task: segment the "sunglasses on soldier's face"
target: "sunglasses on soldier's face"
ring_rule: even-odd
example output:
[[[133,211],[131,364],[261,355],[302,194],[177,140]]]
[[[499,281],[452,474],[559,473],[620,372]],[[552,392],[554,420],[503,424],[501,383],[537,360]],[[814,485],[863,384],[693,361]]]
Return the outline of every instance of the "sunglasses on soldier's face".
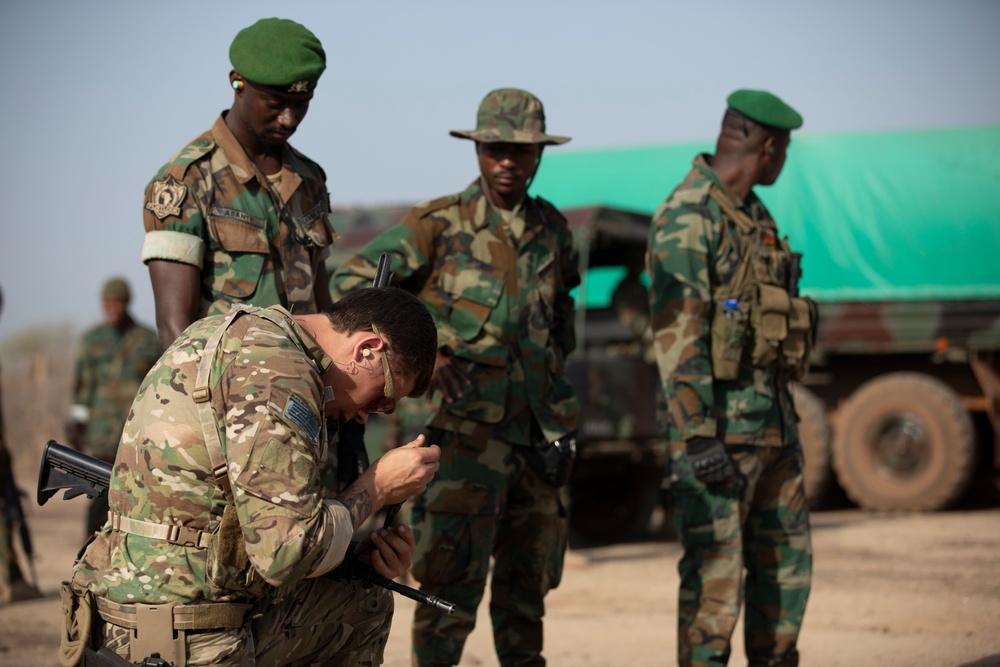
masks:
[[[385,380],[383,395],[372,401],[365,409],[367,413],[377,413],[390,414],[395,411],[396,400],[392,378],[387,358],[387,345],[382,338],[383,346],[380,355]],[[372,327],[374,333],[381,338],[381,336],[377,328],[373,322]]]

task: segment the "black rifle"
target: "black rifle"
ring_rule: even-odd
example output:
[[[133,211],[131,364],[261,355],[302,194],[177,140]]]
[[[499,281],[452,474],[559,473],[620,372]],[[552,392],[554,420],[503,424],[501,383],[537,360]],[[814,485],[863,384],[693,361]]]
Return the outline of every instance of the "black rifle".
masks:
[[[802,276],[801,263],[803,255],[799,252],[792,252],[788,273],[788,292],[790,297],[795,298],[799,297],[799,282]]]
[[[380,256],[377,266],[375,276],[373,282],[372,287],[388,287],[390,284],[394,275],[391,271],[391,254],[383,252]],[[390,528],[401,507],[401,502],[387,506],[385,509],[386,513],[383,525],[384,528]]]
[[[348,422],[343,422],[338,425],[338,477],[343,486],[349,485],[366,470],[370,463],[364,440],[365,430],[365,425],[352,420]],[[388,287],[391,282],[393,275],[390,270],[391,266],[391,255],[387,253],[381,253],[372,286],[377,288]]]
[[[21,492],[14,480],[12,470],[8,469],[1,480],[3,509],[9,523],[18,525],[18,533],[24,553],[27,559],[31,573],[31,584],[37,587],[38,582],[35,570],[33,546],[21,501]]]
[[[109,487],[112,469],[111,465],[53,441],[49,439],[43,451],[38,484],[37,497],[39,505],[44,505],[46,501],[61,489],[66,489],[64,500],[84,494],[91,498],[95,498],[105,493]],[[376,573],[352,558],[347,558],[343,568],[339,567],[331,574],[336,577],[360,579],[363,583],[377,585],[419,602],[430,605],[449,614],[454,612],[454,604],[393,581]]]

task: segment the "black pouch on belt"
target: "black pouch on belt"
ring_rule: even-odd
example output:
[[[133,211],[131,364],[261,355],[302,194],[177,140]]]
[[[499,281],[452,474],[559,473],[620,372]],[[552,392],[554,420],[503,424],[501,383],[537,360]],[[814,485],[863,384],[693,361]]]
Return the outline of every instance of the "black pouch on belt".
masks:
[[[539,476],[552,487],[559,488],[565,485],[569,480],[576,451],[577,432],[573,431],[558,439],[550,442],[541,437],[533,437],[530,445],[520,448],[526,461]]]

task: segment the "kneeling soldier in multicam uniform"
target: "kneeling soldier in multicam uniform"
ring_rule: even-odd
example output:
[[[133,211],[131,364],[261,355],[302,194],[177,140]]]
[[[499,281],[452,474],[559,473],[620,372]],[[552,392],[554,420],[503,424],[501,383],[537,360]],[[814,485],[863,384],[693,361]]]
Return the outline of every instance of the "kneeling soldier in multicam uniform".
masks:
[[[66,627],[61,660],[76,665],[84,646],[106,646],[122,657],[136,662],[155,652],[176,665],[380,664],[392,613],[391,593],[329,576],[347,554],[355,530],[384,504],[398,503],[424,489],[438,469],[439,448],[423,446],[423,437],[384,455],[346,489],[338,489],[336,466],[328,463],[328,433],[339,421],[365,421],[370,413],[393,410],[396,397],[421,395],[429,385],[436,351],[436,330],[428,311],[417,299],[397,288],[370,289],[347,295],[327,313],[294,317],[280,307],[264,309],[241,305],[191,326],[164,354],[142,383],[126,425],[112,473],[109,522],[85,550],[63,592]],[[414,545],[413,531],[404,526],[373,532],[351,553],[369,558],[376,572],[392,579],[408,569]]]

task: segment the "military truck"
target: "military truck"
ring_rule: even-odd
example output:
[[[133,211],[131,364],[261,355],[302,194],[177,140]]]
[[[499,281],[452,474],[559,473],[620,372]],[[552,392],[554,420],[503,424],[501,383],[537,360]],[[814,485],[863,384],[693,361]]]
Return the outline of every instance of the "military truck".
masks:
[[[796,249],[804,253],[801,291],[819,303],[820,327],[812,371],[794,391],[806,457],[807,493],[817,505],[834,478],[853,502],[872,510],[939,510],[961,498],[976,472],[992,490],[1000,464],[1000,197],[1000,126],[931,131],[821,136],[794,136],[785,170],[774,187],[757,189]],[[650,214],[686,173],[695,154],[713,150],[707,143],[596,151],[565,151],[549,156],[535,186],[561,208],[570,209],[595,203]],[[625,408],[639,415],[639,405],[629,400]]]

